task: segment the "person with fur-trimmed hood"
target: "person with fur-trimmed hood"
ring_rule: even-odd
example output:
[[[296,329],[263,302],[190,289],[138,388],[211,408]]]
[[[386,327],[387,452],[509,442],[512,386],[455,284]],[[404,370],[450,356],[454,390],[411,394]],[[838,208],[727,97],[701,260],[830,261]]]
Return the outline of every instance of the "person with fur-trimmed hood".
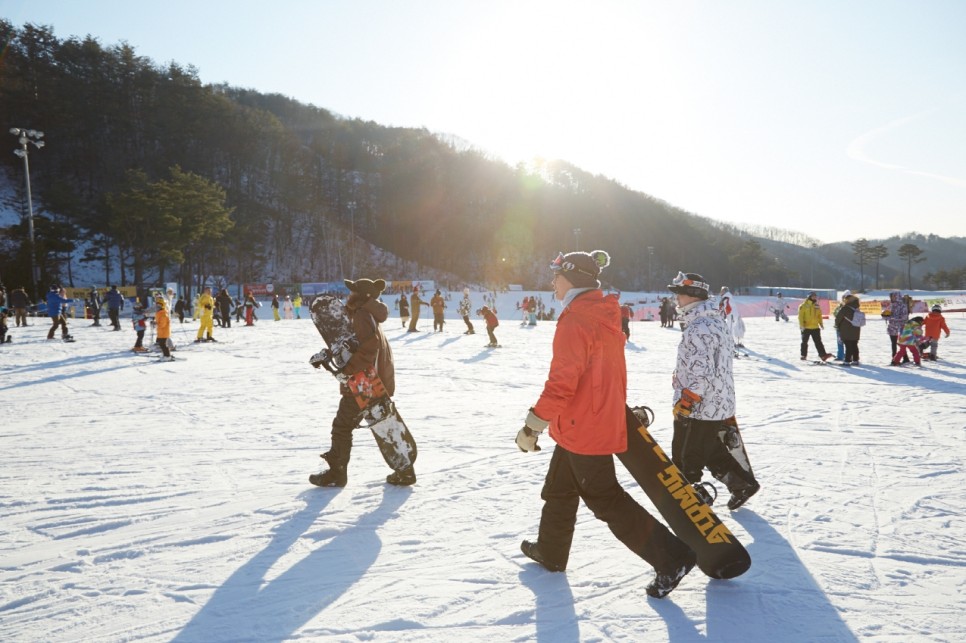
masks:
[[[358,345],[339,374],[347,378],[374,367],[390,398],[394,394],[395,386],[393,354],[389,343],[382,331],[381,325],[389,317],[388,307],[378,298],[387,285],[383,279],[372,280],[363,278],[355,281],[343,280],[350,293],[346,305],[346,310]],[[309,481],[316,486],[331,487],[344,487],[347,482],[347,466],[350,460],[353,430],[358,427],[365,414],[344,382],[340,380],[341,398],[336,416],[332,422],[331,449],[322,455],[330,469],[309,477]],[[387,476],[387,483],[399,486],[409,486],[416,482],[415,470],[412,466]]]
[[[676,295],[679,319],[684,326],[678,350],[675,369],[672,376],[674,421],[673,425],[672,460],[710,506],[715,499],[700,481],[705,467],[732,492],[727,507],[732,510],[739,508],[760,489],[747,457],[736,420],[736,398],[733,372],[734,342],[721,313],[709,299],[709,285],[700,274],[679,272],[667,289]]]
[[[553,355],[544,389],[516,437],[516,444],[524,452],[538,451],[537,438],[546,428],[556,443],[541,494],[544,502],[536,541],[524,540],[521,544],[522,553],[552,572],[566,571],[576,525],[578,505],[581,499],[627,548],[655,568],[655,579],[644,589],[649,596],[663,599],[696,564],[696,553],[643,508],[622,487],[616,478],[614,455],[627,450],[625,335],[621,332],[619,296],[603,294],[599,278],[601,270],[609,265],[609,255],[603,251],[560,253],[552,263],[554,297],[563,304],[553,339]]]

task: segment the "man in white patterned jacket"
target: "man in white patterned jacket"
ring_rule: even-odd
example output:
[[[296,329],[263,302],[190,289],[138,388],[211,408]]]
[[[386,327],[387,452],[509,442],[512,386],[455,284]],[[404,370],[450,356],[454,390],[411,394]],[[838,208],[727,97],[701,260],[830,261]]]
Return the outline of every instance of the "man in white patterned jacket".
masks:
[[[760,486],[753,474],[735,418],[736,400],[733,373],[734,343],[725,320],[719,310],[709,298],[709,286],[700,274],[679,272],[668,288],[677,298],[677,312],[684,327],[672,380],[674,391],[674,430],[672,444],[672,460],[709,505],[714,501],[713,485],[700,482],[704,468],[708,468],[713,477],[725,484],[732,495],[728,502],[729,509],[737,509],[759,490]]]

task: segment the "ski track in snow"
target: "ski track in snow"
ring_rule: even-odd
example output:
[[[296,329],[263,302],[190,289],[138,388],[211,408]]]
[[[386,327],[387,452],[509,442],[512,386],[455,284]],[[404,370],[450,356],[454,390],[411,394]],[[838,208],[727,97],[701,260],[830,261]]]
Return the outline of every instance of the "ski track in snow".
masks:
[[[719,483],[719,513],[752,554],[753,566],[742,578],[713,582],[696,570],[663,602],[646,598],[643,589],[653,573],[581,505],[570,564],[565,574],[548,573],[519,554],[519,540],[535,537],[542,503],[539,496],[553,442],[544,436],[540,454],[521,454],[512,441],[547,374],[554,323],[520,328],[511,305],[525,293],[503,296],[498,350],[487,349],[485,331],[466,337],[461,320],[448,319],[445,333],[405,333],[396,317],[386,323],[397,367],[397,403],[419,446],[416,486],[398,490],[383,483],[388,470],[367,430],[357,430],[346,489],[314,489],[306,477],[321,467],[339,397],[334,379],[306,363],[322,343],[309,320],[260,321],[252,328],[214,329],[218,344],[192,344],[198,323],[173,326],[182,361],[157,364],[127,352],[135,335],[72,323],[76,343],[44,342],[47,324],[11,329],[14,341],[0,348],[0,395],[7,420],[0,430],[0,637],[5,641],[530,641],[959,641],[966,628],[966,470],[965,463],[966,317],[946,315],[954,335],[940,343],[941,361],[920,368],[888,368],[889,342],[881,323],[872,321],[862,332],[862,366],[845,369],[798,361],[798,328],[766,318],[746,318],[748,357],[735,360],[739,420],[762,491],[738,512],[728,513]],[[654,437],[670,450],[670,377],[680,332],[634,321],[628,350],[629,402],[655,409]],[[635,482],[618,466],[621,482],[640,503],[652,509]],[[825,344],[834,348],[834,331],[824,331]]]

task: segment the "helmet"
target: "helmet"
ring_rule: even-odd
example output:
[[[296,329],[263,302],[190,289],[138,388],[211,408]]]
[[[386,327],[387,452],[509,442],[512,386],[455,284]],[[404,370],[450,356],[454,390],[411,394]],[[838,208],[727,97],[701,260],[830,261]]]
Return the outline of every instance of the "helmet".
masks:
[[[696,273],[684,273],[679,271],[678,274],[667,287],[670,292],[677,294],[681,294],[705,300],[708,299],[710,290],[709,286],[703,277]]]
[[[931,311],[936,312],[941,312],[941,306],[938,304],[936,304],[932,306]]]

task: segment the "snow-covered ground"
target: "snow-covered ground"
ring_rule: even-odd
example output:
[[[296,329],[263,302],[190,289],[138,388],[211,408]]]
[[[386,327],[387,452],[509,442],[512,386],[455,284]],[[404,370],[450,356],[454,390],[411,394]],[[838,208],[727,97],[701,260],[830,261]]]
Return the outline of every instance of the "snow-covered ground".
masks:
[[[481,320],[476,336],[464,336],[462,322],[450,320],[444,333],[406,334],[395,317],[385,324],[397,360],[397,403],[419,444],[418,484],[406,490],[385,485],[388,470],[366,430],[358,431],[346,489],[314,489],[306,477],[320,468],[338,398],[336,381],[306,363],[321,343],[310,321],[261,321],[253,328],[216,329],[217,344],[191,345],[197,324],[174,325],[181,361],[162,363],[128,352],[135,335],[73,322],[76,343],[45,342],[46,324],[11,330],[14,342],[0,348],[0,638],[4,641],[283,641],[595,641],[961,641],[966,628],[966,407],[966,318],[949,314],[953,336],[940,344],[941,361],[918,368],[886,368],[890,346],[881,321],[870,322],[860,343],[863,365],[853,369],[799,362],[797,324],[746,318],[749,358],[735,360],[740,422],[763,490],[742,510],[718,509],[754,557],[751,571],[732,581],[712,581],[695,569],[666,600],[648,599],[642,590],[653,574],[582,506],[568,572],[549,574],[519,554],[519,540],[535,536],[542,503],[539,494],[553,442],[544,437],[542,453],[523,454],[512,441],[547,374],[554,323],[522,328],[505,307],[497,333],[503,348],[488,350]],[[654,323],[634,322],[627,350],[630,402],[652,405],[659,416],[652,433],[670,448],[670,375],[680,334]],[[630,492],[648,508],[644,494],[622,473]]]

